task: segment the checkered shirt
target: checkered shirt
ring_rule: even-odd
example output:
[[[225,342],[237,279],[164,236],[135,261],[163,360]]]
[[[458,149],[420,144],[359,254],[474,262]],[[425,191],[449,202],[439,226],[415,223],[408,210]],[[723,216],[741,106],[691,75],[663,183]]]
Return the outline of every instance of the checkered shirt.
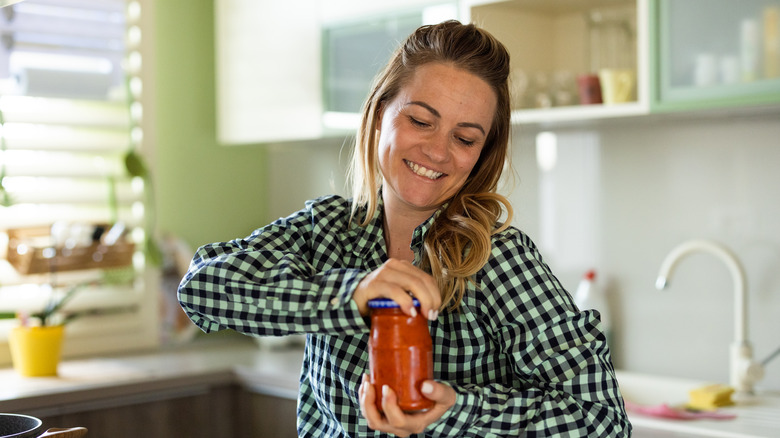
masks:
[[[491,260],[476,274],[477,287],[470,285],[459,311],[443,313],[429,324],[434,346],[434,378],[450,385],[458,393],[455,405],[419,437],[563,436],[568,437],[629,436],[631,429],[616,380],[606,341],[595,311],[579,312],[568,294],[543,261],[534,243],[520,230],[512,227],[494,236]],[[307,202],[305,209],[257,230],[247,238],[201,246],[179,288],[179,301],[193,322],[207,333],[228,328],[254,337],[307,333],[300,383],[298,406],[298,434],[303,437],[382,437],[388,435],[370,430],[360,412],[357,390],[363,373],[368,372],[368,327],[351,298],[358,283],[388,258],[384,244],[381,203],[367,227],[349,224],[350,201],[335,195]],[[436,216],[416,228],[411,247],[419,257],[424,235]]]

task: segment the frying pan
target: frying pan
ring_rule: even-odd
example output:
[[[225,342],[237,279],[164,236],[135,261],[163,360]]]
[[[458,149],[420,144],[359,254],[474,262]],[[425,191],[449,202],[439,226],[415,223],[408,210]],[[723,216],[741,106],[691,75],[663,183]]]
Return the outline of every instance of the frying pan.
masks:
[[[79,438],[86,435],[87,429],[82,427],[66,428],[50,428],[41,434],[43,427],[42,421],[35,417],[19,414],[0,413],[0,438],[43,438],[47,437],[66,438]]]

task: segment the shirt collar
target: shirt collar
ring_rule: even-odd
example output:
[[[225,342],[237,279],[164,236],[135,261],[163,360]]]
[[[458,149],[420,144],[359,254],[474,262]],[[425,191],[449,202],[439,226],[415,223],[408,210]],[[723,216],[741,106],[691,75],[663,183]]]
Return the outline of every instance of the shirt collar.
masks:
[[[362,259],[366,260],[373,257],[379,257],[384,261],[387,257],[384,243],[383,222],[383,201],[380,194],[378,200],[377,207],[374,211],[371,220],[365,227],[358,224],[368,212],[365,207],[360,208],[351,222],[346,233],[345,239],[348,249],[352,251],[354,255]]]
[[[446,208],[448,204],[445,203],[438,209],[425,221],[416,227],[412,235],[411,248],[415,256],[413,264],[418,267],[421,262],[423,244],[425,236],[430,229],[433,223]]]
[[[365,260],[375,257],[381,257],[382,261],[387,260],[387,254],[385,246],[383,225],[384,211],[384,204],[381,189],[378,194],[377,205],[370,222],[364,227],[358,224],[363,215],[368,214],[364,208],[359,211],[349,227],[345,241],[351,246],[350,250],[357,256]],[[413,233],[410,247],[415,255],[414,265],[419,266],[421,261],[424,238],[434,222],[447,207],[449,203],[445,203],[426,220],[416,227]]]

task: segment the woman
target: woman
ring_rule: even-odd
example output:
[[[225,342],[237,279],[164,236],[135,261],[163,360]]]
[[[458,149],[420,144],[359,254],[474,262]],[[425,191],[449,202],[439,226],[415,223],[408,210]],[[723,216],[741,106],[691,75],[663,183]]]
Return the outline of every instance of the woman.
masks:
[[[420,28],[404,42],[376,82],[364,108],[351,168],[353,200],[332,196],[307,202],[306,209],[257,230],[247,238],[200,247],[179,289],[180,302],[192,320],[206,332],[228,328],[250,335],[308,334],[300,382],[298,410],[298,435],[319,437],[409,435],[460,437],[505,436],[629,436],[630,430],[607,347],[595,312],[579,312],[526,234],[508,225],[512,211],[505,198],[495,193],[507,153],[510,124],[510,107],[508,87],[509,57],[503,45],[478,27],[452,21]],[[436,406],[425,413],[405,414],[398,407],[392,389],[377,391],[367,383],[368,300],[379,297],[392,298],[408,315],[416,312],[410,293],[420,301],[420,310],[429,320],[434,346],[434,380],[423,383],[422,391]],[[504,211],[508,215],[504,224],[498,222]],[[374,404],[380,397],[383,414]]]

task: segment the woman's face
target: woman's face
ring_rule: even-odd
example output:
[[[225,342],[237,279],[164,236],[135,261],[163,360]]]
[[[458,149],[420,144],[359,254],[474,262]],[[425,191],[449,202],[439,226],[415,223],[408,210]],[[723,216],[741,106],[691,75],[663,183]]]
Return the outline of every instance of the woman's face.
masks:
[[[464,70],[442,63],[430,63],[419,67],[397,96],[383,107],[380,114],[379,163],[383,178],[383,197],[385,208],[430,214],[450,198],[463,186],[479,157],[492,124],[497,104],[495,93],[484,80]]]

